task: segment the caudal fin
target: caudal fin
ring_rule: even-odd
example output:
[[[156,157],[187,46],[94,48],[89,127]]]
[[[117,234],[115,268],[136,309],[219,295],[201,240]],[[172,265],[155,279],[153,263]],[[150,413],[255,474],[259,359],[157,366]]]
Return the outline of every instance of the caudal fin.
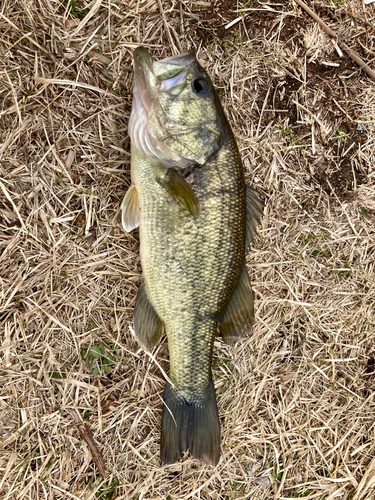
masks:
[[[187,402],[184,398],[175,391],[168,382],[164,392],[164,402],[162,422],[161,445],[161,460],[165,463],[172,463],[178,460],[183,452],[189,450],[191,455],[205,463],[215,465],[219,462],[220,456],[220,427],[214,387],[211,380],[204,394],[202,403]]]

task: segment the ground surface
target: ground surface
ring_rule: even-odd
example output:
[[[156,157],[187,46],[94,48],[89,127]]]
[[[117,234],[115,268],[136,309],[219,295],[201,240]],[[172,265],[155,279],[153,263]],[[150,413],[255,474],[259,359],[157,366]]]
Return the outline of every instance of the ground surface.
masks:
[[[237,3],[226,0],[189,2],[97,0],[90,3],[53,0],[1,0],[0,11],[0,499],[195,499],[286,498],[371,500],[375,495],[375,348],[374,344],[375,170],[375,84],[345,56],[341,56],[317,24],[290,1]],[[159,465],[159,439],[164,381],[161,369],[168,372],[168,354],[165,340],[150,359],[138,346],[129,329],[140,273],[137,233],[128,235],[111,223],[130,180],[128,122],[132,98],[132,50],[141,43],[158,59],[194,46],[212,77],[237,136],[249,184],[258,189],[267,204],[261,228],[247,259],[256,295],[256,325],[250,338],[230,347],[215,341],[213,370],[222,428],[222,459],[215,469],[190,458],[173,465]],[[366,60],[375,68],[375,6],[364,6],[360,0],[310,2],[310,6]],[[77,424],[84,419],[104,460],[107,478],[103,481]]]

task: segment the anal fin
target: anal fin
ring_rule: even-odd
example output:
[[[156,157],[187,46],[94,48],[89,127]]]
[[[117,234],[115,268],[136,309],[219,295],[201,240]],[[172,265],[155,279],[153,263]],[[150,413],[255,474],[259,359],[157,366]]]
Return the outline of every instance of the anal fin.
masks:
[[[178,199],[187,210],[195,219],[198,218],[199,214],[200,207],[198,198],[189,184],[176,172],[172,169],[169,169],[164,177],[157,178],[157,182],[171,195]]]
[[[263,214],[263,209],[264,205],[260,200],[257,192],[248,186],[246,188],[246,234],[245,247],[248,247],[252,241],[256,233],[256,227],[260,221]]]
[[[224,314],[218,324],[219,331],[224,341],[229,344],[237,341],[242,336],[248,332],[254,321],[254,296],[245,263],[244,261],[243,269],[240,278]]]
[[[143,348],[149,351],[159,342],[164,330],[164,324],[157,314],[148,297],[143,283],[139,289],[136,299],[136,302],[134,310],[133,323],[135,334],[139,342]]]
[[[132,184],[124,196],[120,208],[115,217],[114,222],[117,225],[121,225],[125,231],[129,232],[138,227],[140,223],[140,212],[138,195],[136,187]]]

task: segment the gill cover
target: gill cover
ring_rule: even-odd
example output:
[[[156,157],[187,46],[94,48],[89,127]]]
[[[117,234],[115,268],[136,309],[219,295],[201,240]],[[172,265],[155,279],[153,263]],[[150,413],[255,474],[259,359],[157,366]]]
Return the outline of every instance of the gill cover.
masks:
[[[174,166],[184,168],[192,164],[204,164],[211,155],[220,148],[222,127],[215,103],[215,92],[207,73],[199,66],[193,51],[187,52],[154,62],[146,48],[140,47],[134,51],[134,100],[129,125],[130,139],[137,150],[152,159],[161,162],[169,167]]]

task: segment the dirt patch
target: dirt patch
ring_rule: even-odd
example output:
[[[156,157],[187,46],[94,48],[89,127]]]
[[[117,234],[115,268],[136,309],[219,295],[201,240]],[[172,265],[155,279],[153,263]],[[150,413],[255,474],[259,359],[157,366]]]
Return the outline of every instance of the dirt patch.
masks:
[[[350,160],[345,158],[340,163],[338,168],[334,172],[327,174],[323,171],[319,172],[315,177],[326,193],[332,196],[332,189],[339,199],[344,200],[350,199],[353,195],[353,190],[358,187],[366,181],[366,177],[362,171],[357,169],[351,164]]]
[[[311,80],[312,82],[316,82],[320,84],[321,81],[325,82],[331,79],[337,79],[338,76],[348,76],[355,72],[359,70],[358,66],[348,57],[345,54],[341,59],[338,55],[334,55],[329,57],[329,62],[334,64],[338,64],[338,66],[331,66],[322,63],[318,63],[308,62],[306,66],[307,70],[307,75]]]
[[[201,9],[195,8],[193,13],[193,17],[189,22],[190,27],[195,31],[195,34],[208,43],[212,43],[217,38],[219,43],[224,40],[235,40],[236,38],[248,35],[251,38],[255,38],[265,31],[269,31],[273,26],[277,25],[277,21],[280,14],[276,12],[267,12],[262,4],[258,2],[252,2],[251,7],[261,9],[248,12],[242,12],[243,17],[243,21],[239,21],[227,28],[225,27],[236,19],[241,16],[241,12],[236,12],[235,4],[229,0],[224,0],[208,8]],[[288,16],[284,21],[282,32],[282,41],[287,40],[294,35],[291,33],[294,31],[292,27],[293,21]],[[296,20],[298,26],[302,27],[302,21]],[[245,33],[243,22],[245,25],[247,33]]]
[[[280,32],[280,40],[285,42],[286,46],[290,46],[293,42],[302,47],[303,43],[302,30],[305,29],[306,25],[305,19],[302,19],[298,17],[292,16],[286,16],[283,21],[283,25]]]
[[[225,38],[235,36],[239,28],[236,24],[227,29],[224,27],[239,16],[234,10],[233,2],[229,0],[222,0],[214,5],[201,7],[197,5],[193,8],[192,17],[189,19],[188,24],[191,31],[206,44],[211,44],[217,37],[220,41]]]
[[[265,120],[277,119],[284,122],[287,117],[288,119],[288,124],[292,126],[296,125],[297,119],[297,110],[295,105],[291,104],[291,101],[302,84],[298,79],[294,77],[288,72],[283,79],[273,79],[270,95],[271,107],[270,105],[271,110],[265,113]]]
[[[369,377],[373,379],[375,378],[375,358],[373,354],[368,360],[365,373],[365,376]]]
[[[264,11],[254,11],[246,16],[245,21],[245,25],[250,37],[253,38],[257,37],[265,31],[269,31],[277,22],[278,14],[276,13]]]
[[[364,144],[366,140],[365,134],[358,131],[353,127],[352,129],[342,124],[340,129],[336,128],[335,136],[329,141],[329,145],[334,152],[334,156],[331,165],[336,164],[336,167],[330,169],[325,165],[321,167],[315,177],[316,179],[328,195],[332,195],[332,189],[337,197],[342,200],[350,200],[353,196],[353,191],[363,184],[367,182],[366,167],[363,165],[358,168],[351,160],[350,151],[358,145]]]

